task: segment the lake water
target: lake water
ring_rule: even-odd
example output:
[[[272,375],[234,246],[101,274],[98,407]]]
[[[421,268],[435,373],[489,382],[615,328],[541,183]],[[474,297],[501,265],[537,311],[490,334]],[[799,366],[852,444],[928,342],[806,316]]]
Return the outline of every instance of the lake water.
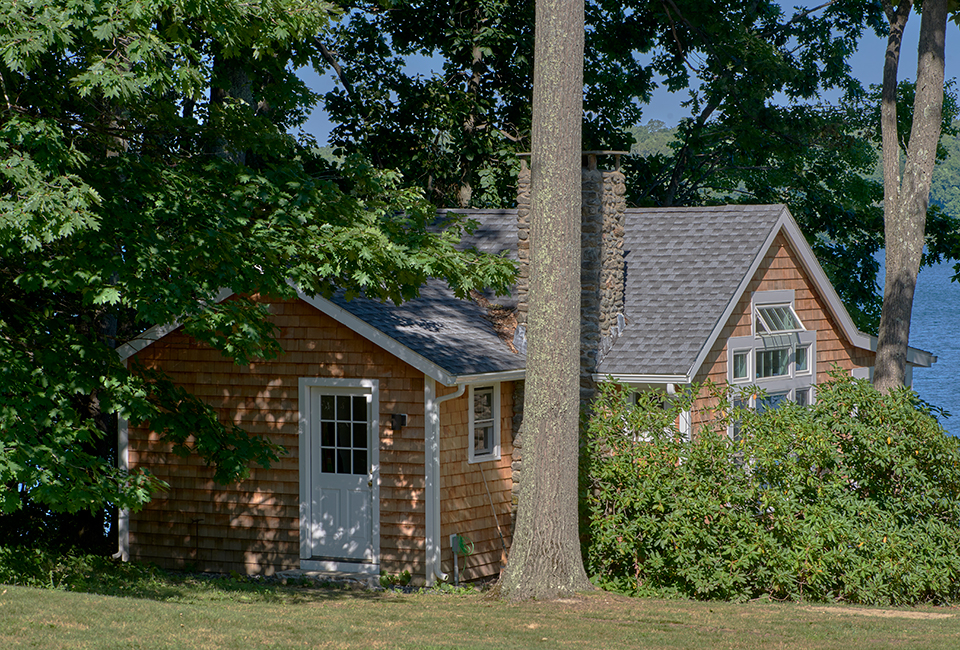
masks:
[[[952,417],[943,419],[942,424],[951,434],[960,436],[960,357],[960,284],[949,280],[954,272],[953,263],[944,263],[921,269],[915,296],[911,326],[910,345],[934,353],[939,359],[930,369],[915,369],[913,376],[913,386],[922,399],[951,413]]]

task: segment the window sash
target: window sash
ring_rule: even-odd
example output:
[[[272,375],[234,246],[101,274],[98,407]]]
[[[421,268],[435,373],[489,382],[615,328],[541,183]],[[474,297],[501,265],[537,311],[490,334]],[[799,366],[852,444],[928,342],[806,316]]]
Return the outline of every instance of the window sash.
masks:
[[[749,351],[740,351],[733,354],[733,367],[732,374],[734,380],[743,380],[749,378]]]
[[[773,334],[805,331],[805,328],[791,305],[775,305],[756,307],[755,312],[757,325],[756,329],[758,334]]]
[[[770,350],[756,350],[756,379],[762,379],[774,377],[789,376],[790,372],[790,348],[778,348]]]
[[[471,392],[470,421],[469,462],[499,458],[499,434],[498,429],[499,407],[499,401],[498,397],[499,385],[472,387]]]
[[[795,374],[801,374],[808,373],[810,370],[809,360],[810,362],[810,348],[809,344],[804,346],[797,346],[795,353]]]

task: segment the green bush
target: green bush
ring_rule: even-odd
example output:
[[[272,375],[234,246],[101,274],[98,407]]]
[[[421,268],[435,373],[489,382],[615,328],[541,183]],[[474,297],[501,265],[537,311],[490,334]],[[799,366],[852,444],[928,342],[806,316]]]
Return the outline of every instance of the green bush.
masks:
[[[161,574],[156,568],[133,563],[125,563],[103,556],[62,551],[54,549],[10,545],[0,547],[0,583],[41,588],[63,589],[73,591],[86,591],[111,595],[133,595],[144,590],[145,585],[152,585]]]
[[[872,605],[960,602],[960,447],[909,389],[881,396],[869,383],[836,373],[830,382],[819,386],[815,405],[803,408],[790,403],[761,414],[745,409],[715,410],[716,430],[701,429],[693,443],[683,440],[673,423],[678,413],[693,402],[690,393],[664,407],[654,395],[642,395],[636,407],[623,386],[604,386],[588,424],[584,458],[585,558],[588,571],[601,586],[629,593],[739,600],[763,597],[797,600],[839,600]],[[724,432],[731,419],[739,419],[742,441],[732,442]],[[719,395],[720,404],[731,404],[729,395]]]

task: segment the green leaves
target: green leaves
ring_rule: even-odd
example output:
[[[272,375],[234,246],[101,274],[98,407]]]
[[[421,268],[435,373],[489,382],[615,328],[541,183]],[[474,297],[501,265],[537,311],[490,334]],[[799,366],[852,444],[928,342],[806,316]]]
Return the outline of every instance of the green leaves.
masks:
[[[909,390],[882,396],[867,383],[837,374],[830,383],[818,386],[817,403],[807,409],[788,404],[761,414],[745,409],[712,408],[692,416],[716,421],[716,426],[702,426],[694,443],[683,442],[673,423],[681,411],[690,406],[690,393],[665,409],[655,399],[643,396],[634,408],[622,386],[606,385],[588,427],[584,474],[588,569],[600,583],[629,593],[654,594],[674,593],[697,598],[748,599],[763,596],[801,600],[842,600],[867,604],[953,603],[959,596],[960,563],[954,550],[960,541],[960,442],[945,433]],[[735,444],[726,436],[726,425],[738,419],[743,441]],[[729,397],[714,388],[711,398],[727,405]],[[710,399],[710,389],[700,393]]]
[[[196,339],[242,364],[282,353],[265,304],[251,296],[288,297],[296,293],[289,281],[317,294],[338,291],[400,301],[414,296],[429,277],[445,278],[460,296],[477,287],[507,288],[514,269],[508,261],[456,251],[460,224],[433,231],[434,211],[417,191],[404,189],[397,173],[378,171],[354,157],[335,167],[286,134],[288,128],[302,120],[313,98],[291,71],[317,54],[314,37],[328,22],[333,5],[305,0],[182,2],[178,0],[49,1],[0,1],[0,359],[0,508],[4,513],[31,503],[45,513],[141,506],[161,484],[146,474],[127,475],[116,468],[116,420],[121,416],[134,425],[148,423],[181,451],[200,454],[224,483],[244,477],[251,462],[267,465],[283,452],[268,440],[220,424],[213,410],[156,374],[126,368],[115,350],[153,326],[178,322]]]

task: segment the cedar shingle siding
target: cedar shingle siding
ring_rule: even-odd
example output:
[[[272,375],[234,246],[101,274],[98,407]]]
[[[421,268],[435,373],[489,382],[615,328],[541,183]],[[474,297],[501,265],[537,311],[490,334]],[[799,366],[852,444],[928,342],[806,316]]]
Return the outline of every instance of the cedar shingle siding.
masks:
[[[816,384],[829,380],[828,373],[835,363],[848,372],[855,367],[873,366],[874,352],[854,347],[843,337],[841,329],[831,316],[827,307],[810,280],[803,271],[800,261],[782,232],[775,239],[762,261],[695,378],[696,384],[709,380],[717,384],[726,384],[728,380],[727,340],[731,337],[749,336],[751,332],[751,299],[754,291],[793,290],[797,315],[806,328],[817,332],[816,357]],[[692,415],[694,431],[703,424],[703,409],[716,405],[714,401],[701,397],[694,406]]]
[[[285,353],[277,359],[239,366],[177,330],[138,352],[137,359],[147,367],[162,367],[174,381],[216,408],[223,424],[236,424],[285,447],[288,453],[270,469],[253,468],[249,478],[235,485],[220,486],[212,481],[212,472],[195,456],[179,458],[149,430],[131,427],[129,432],[130,468],[144,467],[170,484],[171,490],[158,494],[143,511],[130,515],[130,558],[173,568],[186,568],[204,571],[270,574],[300,567],[299,515],[298,384],[299,377],[379,379],[380,427],[380,566],[392,575],[408,570],[421,581],[425,579],[424,374],[301,300],[272,303],[271,310]],[[457,532],[473,542],[474,554],[459,563],[464,580],[496,576],[505,560],[494,510],[508,549],[510,541],[512,422],[513,382],[501,383],[501,459],[480,465],[467,463],[469,393],[441,405],[441,539],[443,572],[454,570],[448,536]],[[409,422],[397,433],[391,429],[391,413],[407,413]],[[437,385],[439,396],[456,390]]]
[[[289,451],[270,469],[254,468],[249,478],[236,485],[221,486],[212,482],[212,473],[197,457],[179,458],[150,431],[131,428],[129,436],[130,466],[147,468],[172,486],[169,492],[158,494],[143,511],[130,515],[130,557],[169,567],[188,567],[206,571],[272,574],[279,570],[299,568],[298,377],[348,377],[380,380],[381,421],[380,434],[380,501],[381,523],[380,546],[383,562],[393,572],[423,573],[424,487],[424,459],[423,374],[302,301],[276,302],[271,308],[286,353],[277,359],[240,366],[177,331],[148,346],[136,356],[147,367],[162,367],[176,383],[193,392],[218,410],[221,421],[267,437]],[[390,429],[390,413],[408,413],[408,424],[397,434]]]
[[[458,560],[462,579],[469,580],[498,575],[502,565],[506,560],[497,527],[498,523],[508,550],[511,542],[512,442],[513,382],[503,382],[501,386],[501,460],[468,464],[468,394],[441,405],[441,447],[440,456],[441,478],[441,527],[442,570],[452,576],[453,560],[448,540],[451,534],[461,534],[473,543],[474,551],[472,555]]]

